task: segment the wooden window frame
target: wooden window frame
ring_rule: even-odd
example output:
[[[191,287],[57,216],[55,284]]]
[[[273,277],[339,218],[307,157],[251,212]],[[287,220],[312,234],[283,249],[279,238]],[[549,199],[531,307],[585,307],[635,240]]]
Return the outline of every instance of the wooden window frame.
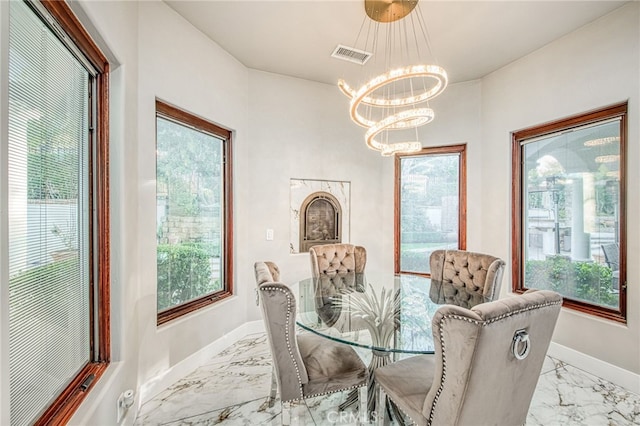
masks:
[[[223,245],[224,249],[224,266],[223,289],[159,312],[156,317],[158,326],[215,303],[233,295],[233,219],[232,142],[232,132],[205,119],[185,111],[160,100],[156,99],[156,118],[165,118],[175,122],[215,136],[224,140],[223,149],[223,163],[224,167],[223,174],[223,191],[225,227],[221,233],[224,237]]]
[[[110,254],[109,179],[109,106],[108,102],[109,86],[109,63],[65,1],[49,0],[39,0],[41,4],[84,56],[97,73],[93,78],[95,85],[96,116],[91,119],[96,125],[89,133],[89,152],[93,153],[89,160],[89,211],[95,212],[89,219],[90,247],[89,252],[90,266],[89,270],[90,290],[90,328],[96,332],[91,334],[90,347],[90,361],[79,371],[77,375],[35,422],[34,425],[61,424],[67,423],[106,370],[110,362]],[[98,342],[94,337],[96,333]]]
[[[582,301],[563,297],[563,306],[567,308],[595,316],[619,322],[626,323],[627,314],[626,251],[626,225],[627,157],[626,153],[627,125],[627,117],[628,109],[627,102],[625,102],[535,126],[512,133],[512,230],[511,252],[512,268],[512,292],[517,293],[524,293],[527,289],[524,285],[524,251],[522,247],[523,241],[523,222],[522,217],[524,206],[522,190],[522,176],[523,170],[522,141],[616,118],[620,118],[620,180],[619,215],[620,251],[620,278],[619,310],[612,309]]]
[[[433,147],[428,147],[414,153],[400,154],[395,154],[395,165],[394,178],[395,182],[394,199],[394,269],[395,273],[408,273],[423,276],[430,277],[431,273],[406,272],[401,270],[400,266],[401,254],[400,252],[401,246],[400,223],[401,219],[401,202],[400,198],[401,190],[401,159],[410,157],[449,154],[459,154],[460,158],[458,179],[459,183],[458,240],[458,249],[462,250],[466,250],[466,235],[467,197],[466,182],[467,178],[466,165],[466,144],[458,144],[454,145]]]

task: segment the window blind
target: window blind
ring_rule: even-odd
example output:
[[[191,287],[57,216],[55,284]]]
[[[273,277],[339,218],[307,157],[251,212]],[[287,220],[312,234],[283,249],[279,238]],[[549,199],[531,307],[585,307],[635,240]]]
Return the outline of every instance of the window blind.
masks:
[[[90,360],[91,336],[89,306],[88,158],[89,96],[90,77],[87,71],[33,11],[22,1],[14,1],[10,3],[9,76],[8,204],[9,236],[9,335],[10,417],[12,425],[30,425]]]

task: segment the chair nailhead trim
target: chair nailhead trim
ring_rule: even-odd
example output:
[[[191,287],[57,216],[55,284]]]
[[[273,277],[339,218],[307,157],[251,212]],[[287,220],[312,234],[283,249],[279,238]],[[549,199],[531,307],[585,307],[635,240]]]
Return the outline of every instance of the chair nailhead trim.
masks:
[[[363,383],[346,388],[342,388],[338,390],[318,393],[307,395],[306,394],[305,398],[309,398],[324,395],[340,392],[341,392],[353,389],[364,387],[367,385],[366,379]]]
[[[299,368],[294,356],[289,333],[289,325],[291,321],[291,316],[292,306],[290,293],[280,288],[274,287],[263,287],[259,290],[268,291],[279,291],[285,293],[287,300],[287,314],[285,328],[285,335],[288,351],[295,368],[300,390],[300,398],[295,399],[283,400],[281,399],[282,402],[287,402],[304,399],[303,386],[301,380]],[[307,395],[306,398],[329,394],[362,387],[367,385],[367,381],[365,379],[361,384],[352,386],[348,388],[344,388],[339,390],[313,394],[311,395]]]
[[[443,390],[445,378],[446,378],[446,355],[444,335],[441,333],[444,320],[453,319],[461,320],[479,325],[483,327],[499,320],[524,312],[539,308],[561,304],[562,300],[558,301],[550,302],[534,305],[504,314],[487,321],[481,321],[470,319],[470,318],[458,315],[445,315],[440,319],[439,328],[439,339],[441,343],[442,351],[442,374],[439,387],[434,399],[430,412],[428,422],[429,425],[433,424],[433,418],[436,405]]]
[[[285,338],[289,354],[292,362],[295,368],[299,386],[300,394],[300,399],[304,399],[301,377],[299,368],[293,353],[293,351],[289,331],[289,327],[291,323],[291,319],[292,303],[291,296],[290,292],[286,291],[281,288],[275,287],[262,287],[261,290],[265,291],[269,290],[274,291],[272,290],[279,291],[285,293],[287,300],[287,311],[285,329]]]
[[[396,404],[396,408],[402,412],[411,422],[413,425],[417,425],[418,423],[408,414],[400,407],[397,405]],[[392,399],[388,394],[387,397],[388,398]]]

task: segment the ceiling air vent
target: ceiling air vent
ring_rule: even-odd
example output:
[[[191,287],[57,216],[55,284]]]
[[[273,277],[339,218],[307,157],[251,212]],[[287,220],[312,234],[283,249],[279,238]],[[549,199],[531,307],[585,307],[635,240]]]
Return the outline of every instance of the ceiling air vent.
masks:
[[[331,55],[332,57],[363,65],[369,60],[372,55],[371,53],[342,45],[338,45]]]

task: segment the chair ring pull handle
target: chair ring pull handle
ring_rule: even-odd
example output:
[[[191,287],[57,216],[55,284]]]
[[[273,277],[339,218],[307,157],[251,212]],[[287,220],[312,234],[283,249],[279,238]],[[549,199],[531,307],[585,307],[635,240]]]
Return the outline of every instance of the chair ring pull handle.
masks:
[[[525,359],[528,355],[530,350],[530,341],[529,336],[526,330],[522,329],[516,331],[513,338],[512,343],[512,352],[516,359],[521,360]]]

